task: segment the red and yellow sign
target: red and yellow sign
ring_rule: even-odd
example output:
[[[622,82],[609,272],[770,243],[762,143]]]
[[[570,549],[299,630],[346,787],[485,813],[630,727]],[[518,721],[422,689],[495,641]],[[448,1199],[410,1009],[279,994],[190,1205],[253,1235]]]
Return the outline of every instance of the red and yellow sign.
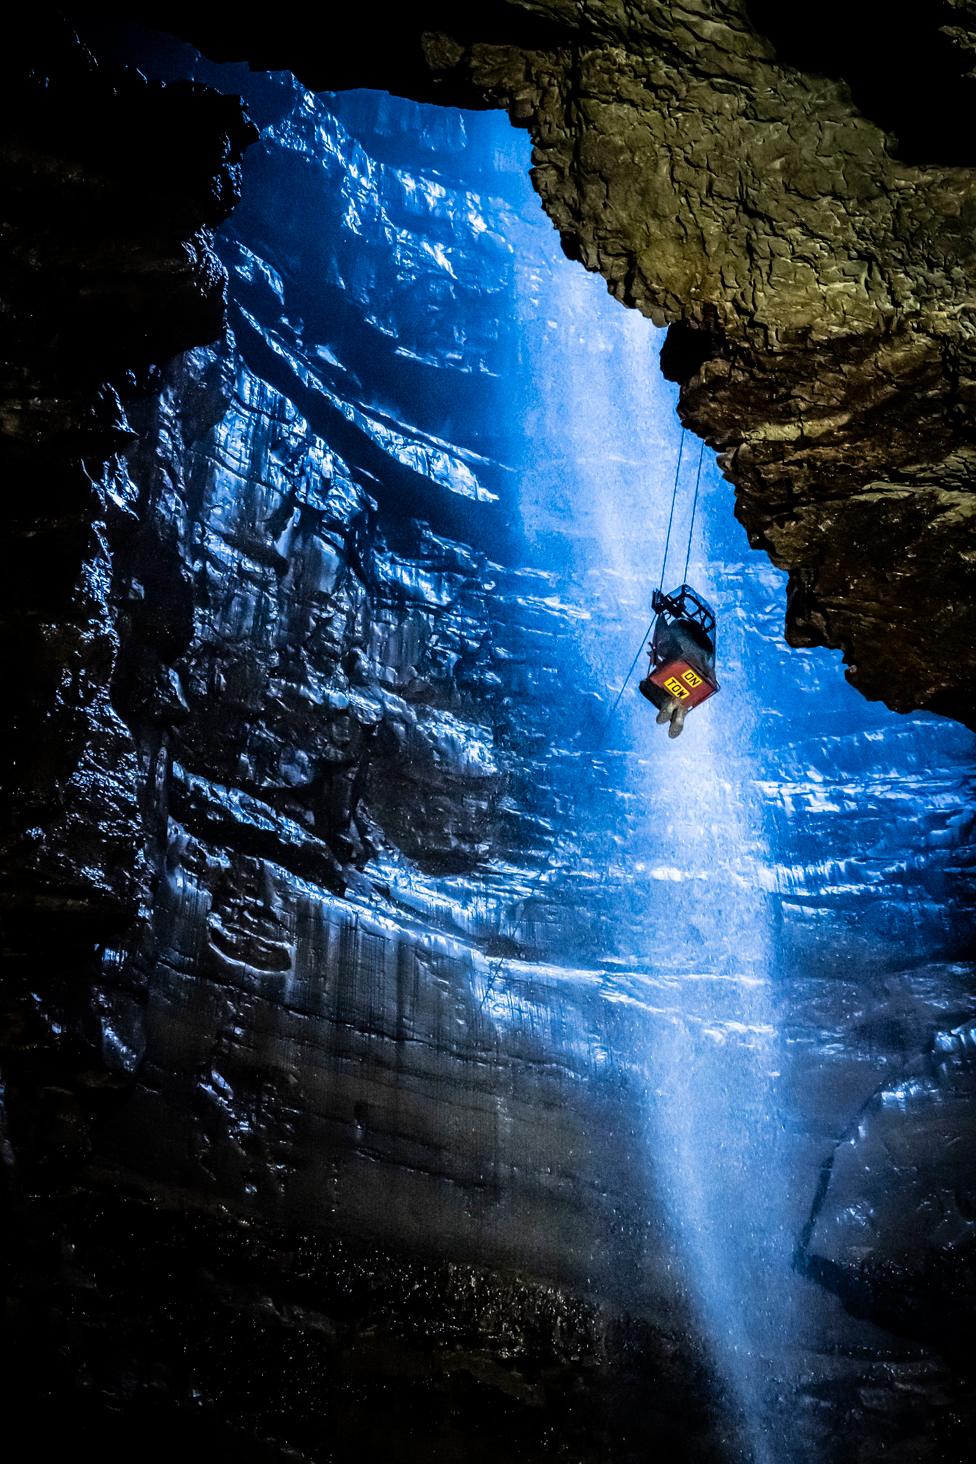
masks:
[[[682,704],[690,708],[697,706],[717,691],[718,686],[693,668],[690,664],[682,660],[672,660],[655,669],[648,678],[650,682],[664,690]]]

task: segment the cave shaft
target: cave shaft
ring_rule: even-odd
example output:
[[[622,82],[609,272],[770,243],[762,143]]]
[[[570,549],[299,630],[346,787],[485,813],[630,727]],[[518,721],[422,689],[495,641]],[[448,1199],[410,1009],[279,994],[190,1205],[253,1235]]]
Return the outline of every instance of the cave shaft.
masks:
[[[132,387],[101,478],[86,478],[101,514],[70,542],[83,564],[63,649],[80,754],[55,789],[71,838],[24,841],[47,906],[24,904],[11,959],[17,1016],[3,1052],[21,1282],[12,1309],[25,1399],[69,1398],[64,1429],[123,1459],[136,1427],[163,1458],[233,1451],[245,1464],[584,1459],[825,1464],[922,1457],[931,1436],[951,1459],[973,1416],[959,1351],[973,1291],[972,1088],[972,737],[957,724],[890,713],[844,685],[834,653],[784,647],[785,578],[749,546],[712,453],[705,453],[689,576],[717,608],[720,692],[671,743],[631,687],[604,744],[605,716],[650,616],[679,445],[674,392],[658,369],[663,334],[563,256],[526,177],[528,142],[499,114],[470,114],[365,92],[315,96],[288,75],[212,65],[179,44],[142,39],[144,70],[242,94],[263,134],[246,161],[242,202],[212,242],[229,280],[225,332]],[[684,455],[668,589],[680,576],[698,452]]]

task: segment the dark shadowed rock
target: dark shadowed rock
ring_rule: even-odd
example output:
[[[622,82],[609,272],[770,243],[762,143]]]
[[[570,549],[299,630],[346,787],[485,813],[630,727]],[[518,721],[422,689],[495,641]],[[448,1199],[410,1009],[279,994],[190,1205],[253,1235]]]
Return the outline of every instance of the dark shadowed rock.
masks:
[[[932,1343],[968,1371],[972,1365],[970,1326],[976,1288],[976,1137],[973,1120],[976,1092],[973,1027],[969,1024],[937,1035],[932,1051],[913,1062],[872,1097],[827,1165],[797,1260],[803,1271],[839,1295],[853,1312],[883,1323],[894,1331]]]

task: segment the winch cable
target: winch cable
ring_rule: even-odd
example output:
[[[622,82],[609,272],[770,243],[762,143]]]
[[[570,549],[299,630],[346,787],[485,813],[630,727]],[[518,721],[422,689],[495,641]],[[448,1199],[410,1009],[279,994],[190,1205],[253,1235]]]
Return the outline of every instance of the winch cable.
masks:
[[[682,426],[679,443],[667,530],[659,584],[658,589],[663,591],[664,581],[677,496],[685,435],[686,430]]]
[[[588,753],[589,763],[585,775],[592,772],[595,759],[604,748],[624,694],[652,632],[655,622],[653,618],[640,640],[623,682],[617,693],[597,743]],[[572,806],[568,801],[562,818],[555,828],[548,855],[534,875],[521,901],[522,911],[512,929],[509,938],[514,942],[527,917],[529,903],[537,885],[552,866],[555,851],[565,830]],[[686,429],[682,428],[677,457],[659,589],[663,589],[669,546],[675,510]],[[511,957],[502,955],[496,958],[479,1005],[479,1012],[483,1008],[499,975]],[[686,575],[688,565],[704,448],[702,440],[699,457],[685,569]]]
[[[688,573],[697,505],[699,494],[704,447],[706,443],[702,440],[699,453],[690,525],[689,526],[686,556],[682,580],[682,584],[686,583]]]

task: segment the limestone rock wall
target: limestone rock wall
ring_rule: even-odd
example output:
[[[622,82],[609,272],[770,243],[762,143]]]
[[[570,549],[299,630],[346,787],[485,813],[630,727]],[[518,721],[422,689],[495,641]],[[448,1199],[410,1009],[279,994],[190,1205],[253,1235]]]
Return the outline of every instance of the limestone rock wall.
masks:
[[[55,782],[86,850],[68,881],[12,856],[3,992],[5,1319],[18,1417],[52,1456],[81,1440],[116,1459],[135,1430],[153,1458],[233,1449],[243,1459],[447,1458],[485,1429],[485,1457],[544,1458],[552,1447],[640,1455],[655,1436],[692,1459],[717,1428],[710,1384],[641,1174],[638,1076],[605,1053],[632,1051],[632,1014],[542,965],[513,1000],[500,975],[499,954],[534,947],[534,926],[499,940],[500,914],[533,879],[553,840],[552,730],[578,721],[573,623],[544,572],[518,568],[510,467],[498,458],[491,403],[516,348],[506,292],[513,247],[486,225],[456,118],[425,145],[458,160],[456,184],[384,165],[359,140],[355,105],[345,124],[280,78],[255,103],[276,119],[266,193],[213,255],[215,289],[229,272],[230,333],[127,388],[123,435],[102,443],[99,490],[72,574],[99,589],[101,614],[76,601],[82,648],[62,669],[108,717],[122,748],[103,747],[86,721],[83,758],[102,757],[105,783],[81,767]],[[43,681],[25,675],[24,739],[36,761],[13,765],[32,790],[47,738],[69,755]],[[60,824],[41,808],[46,858],[72,850]],[[367,103],[360,128],[383,150],[382,98]],[[69,44],[66,55],[120,95],[124,84]],[[694,1431],[679,1429],[674,1396],[701,1399]],[[309,259],[309,209],[323,222]],[[87,485],[95,458],[71,463]],[[170,93],[139,80],[136,95]],[[173,98],[211,95],[188,85]]]

